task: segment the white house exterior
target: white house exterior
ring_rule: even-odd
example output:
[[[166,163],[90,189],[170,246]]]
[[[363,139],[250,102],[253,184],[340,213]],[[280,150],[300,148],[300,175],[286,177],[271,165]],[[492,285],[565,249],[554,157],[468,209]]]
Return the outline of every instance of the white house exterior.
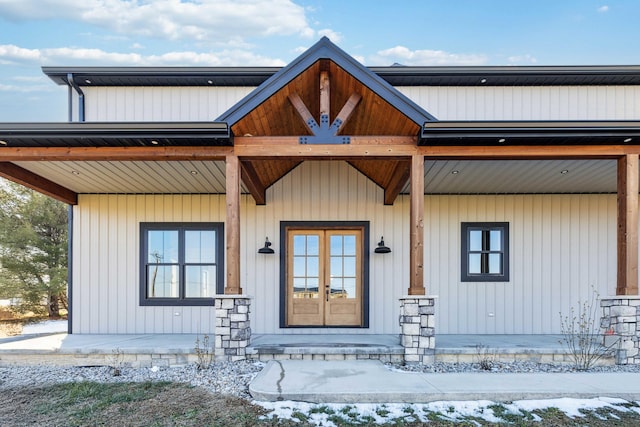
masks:
[[[72,204],[71,329],[72,334],[211,333],[219,326],[213,305],[217,294],[240,294],[250,299],[249,325],[252,334],[400,334],[403,327],[398,322],[403,296],[435,295],[435,334],[558,334],[561,315],[597,291],[601,296],[638,294],[638,161],[640,128],[640,67],[363,67],[324,38],[286,68],[178,69],[48,67],[44,70],[56,83],[69,85],[70,120],[69,124],[0,124],[0,174]],[[218,280],[192,286],[190,276],[210,279],[219,272]],[[268,236],[273,254],[258,253]],[[173,263],[168,248],[180,239]],[[391,252],[375,253],[381,239]],[[197,255],[190,238],[199,235]],[[205,241],[215,235],[215,245]]]

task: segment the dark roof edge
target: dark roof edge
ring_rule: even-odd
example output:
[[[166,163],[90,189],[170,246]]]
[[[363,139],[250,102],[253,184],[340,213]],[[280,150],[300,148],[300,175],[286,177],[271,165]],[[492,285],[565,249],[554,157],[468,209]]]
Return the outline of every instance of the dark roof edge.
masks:
[[[517,85],[519,81],[529,85],[567,85],[640,84],[640,65],[593,65],[589,66],[378,66],[366,67],[372,72],[393,86],[412,85]],[[44,66],[42,71],[58,85],[68,85],[67,75],[72,73],[80,86],[102,85],[127,86],[123,81],[130,81],[140,85],[155,85],[178,86],[182,85],[219,86],[259,86],[284,67],[120,67]]]

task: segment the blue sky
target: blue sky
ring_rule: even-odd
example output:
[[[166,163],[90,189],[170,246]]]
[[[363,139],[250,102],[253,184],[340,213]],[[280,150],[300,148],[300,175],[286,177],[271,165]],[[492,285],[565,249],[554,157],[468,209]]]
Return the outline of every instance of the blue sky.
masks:
[[[389,65],[396,63],[411,65],[640,65],[640,1],[636,0],[362,0],[0,0],[0,122],[23,121],[65,121],[67,117],[67,89],[55,85],[41,72],[41,66],[228,66],[285,65],[324,35],[366,65]]]

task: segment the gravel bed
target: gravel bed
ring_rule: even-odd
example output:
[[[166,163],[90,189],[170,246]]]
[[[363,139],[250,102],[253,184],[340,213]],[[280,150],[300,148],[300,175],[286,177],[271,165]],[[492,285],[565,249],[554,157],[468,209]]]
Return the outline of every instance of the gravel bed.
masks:
[[[166,381],[186,383],[191,385],[205,388],[211,392],[248,398],[248,384],[263,367],[264,363],[256,362],[243,361],[239,362],[215,362],[208,369],[198,370],[195,365],[188,365],[180,367],[168,368],[153,367],[149,368],[121,368],[119,376],[114,376],[112,368],[107,366],[91,367],[66,367],[38,366],[4,367],[0,368],[0,390],[16,387],[29,386],[41,386],[59,383],[90,381],[106,383],[158,381]]]
[[[239,361],[241,362],[214,362],[209,369],[198,370],[194,364],[181,367],[167,368],[154,367],[150,368],[121,368],[120,376],[114,376],[112,368],[107,366],[93,367],[17,366],[0,368],[0,390],[17,387],[50,385],[58,383],[90,381],[106,383],[129,382],[160,381],[180,382],[203,388],[213,393],[217,393],[245,398],[250,398],[248,391],[248,384],[265,365],[261,362]],[[534,373],[538,372],[555,373],[578,372],[571,364],[547,364],[523,361],[506,363],[500,362],[491,362],[491,370],[483,369],[479,363],[437,363],[430,365],[418,365],[384,364],[387,368],[394,371],[432,373],[456,373],[467,372],[490,373]],[[640,365],[613,365],[594,367],[587,372],[629,372],[640,373]]]
[[[480,363],[443,363],[439,362],[429,365],[407,364],[408,365],[394,364],[386,364],[388,369],[406,372],[435,373],[460,373],[464,372],[493,373],[560,373],[583,372],[586,371],[579,371],[571,364],[566,363],[562,364],[544,363],[539,363],[527,361],[513,362],[506,362],[492,361],[483,367]],[[604,366],[595,366],[585,372],[620,372],[640,373],[640,365],[606,365]]]

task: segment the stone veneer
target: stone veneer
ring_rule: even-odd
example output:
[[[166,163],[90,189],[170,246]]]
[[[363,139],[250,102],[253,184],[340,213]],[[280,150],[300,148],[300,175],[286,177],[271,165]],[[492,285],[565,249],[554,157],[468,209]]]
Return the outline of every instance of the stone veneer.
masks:
[[[602,316],[600,328],[604,329],[604,345],[609,346],[614,345],[616,349],[616,363],[621,365],[632,364],[640,364],[640,296],[619,296],[601,298],[600,304]]]
[[[250,297],[243,295],[217,295],[215,298],[215,311],[216,315],[215,332],[214,352],[216,360],[221,360],[234,361],[246,359],[246,348],[250,341],[251,333],[249,315],[251,302]]]
[[[435,296],[425,296],[411,295],[400,298],[400,342],[404,349],[404,355],[405,363],[418,363],[427,364],[434,363],[435,359]]]

